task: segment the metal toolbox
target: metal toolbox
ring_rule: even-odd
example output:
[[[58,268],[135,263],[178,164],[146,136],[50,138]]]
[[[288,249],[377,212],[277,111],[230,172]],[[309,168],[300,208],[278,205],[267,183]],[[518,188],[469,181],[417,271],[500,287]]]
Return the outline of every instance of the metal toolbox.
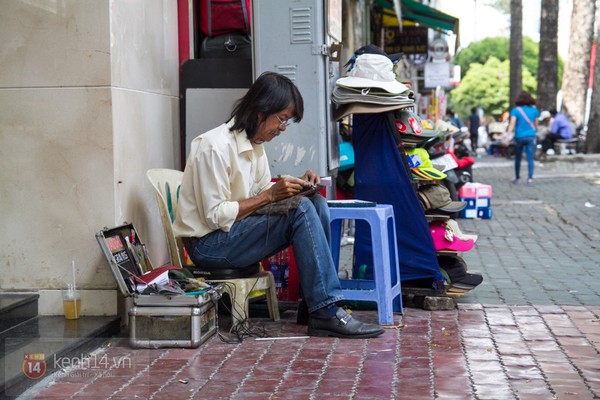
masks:
[[[132,224],[125,224],[111,229],[106,228],[96,234],[97,240],[107,261],[121,293],[127,297],[132,297],[134,306],[129,309],[129,330],[131,346],[137,348],[184,347],[197,347],[217,331],[217,304],[222,292],[222,287],[214,287],[192,295],[145,295],[137,293],[134,278],[154,269],[146,255],[145,247]]]
[[[173,347],[195,348],[199,346],[214,334],[217,328],[217,315],[215,305],[207,303],[203,306],[197,307],[165,307],[157,306],[153,307],[139,306],[134,306],[129,309],[129,321],[130,345],[135,348],[150,348]]]

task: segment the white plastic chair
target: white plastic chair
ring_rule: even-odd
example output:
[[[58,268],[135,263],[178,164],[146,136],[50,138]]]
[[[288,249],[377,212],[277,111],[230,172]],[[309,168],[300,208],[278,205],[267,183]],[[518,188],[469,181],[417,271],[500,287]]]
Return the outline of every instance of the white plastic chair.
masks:
[[[172,226],[177,208],[179,188],[182,180],[183,172],[170,169],[149,169],[147,173],[147,177],[155,189],[155,193],[160,215],[168,245],[171,263],[176,266],[185,267],[185,266],[198,268],[198,266],[186,265],[183,261],[185,257],[181,240],[175,236]],[[262,271],[252,276],[244,278],[211,280],[211,282],[222,284],[231,301],[231,309],[233,325],[242,324],[246,325],[249,313],[249,307],[248,303],[252,291],[265,290],[269,315],[275,322],[280,319],[275,283],[273,276],[270,271]]]

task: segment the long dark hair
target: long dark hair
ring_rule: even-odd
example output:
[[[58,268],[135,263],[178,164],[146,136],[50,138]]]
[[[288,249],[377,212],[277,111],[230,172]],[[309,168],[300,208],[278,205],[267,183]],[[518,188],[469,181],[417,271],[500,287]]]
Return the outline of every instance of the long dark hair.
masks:
[[[275,114],[291,106],[294,110],[291,119],[295,122],[299,122],[303,116],[303,99],[298,89],[290,79],[280,74],[273,72],[264,72],[257,79],[242,98],[238,100],[231,114],[231,118],[235,119],[234,124],[231,126],[230,131],[236,131],[245,130],[247,134],[248,139],[252,139],[256,134],[258,125],[262,122],[270,115]],[[259,122],[259,113],[262,113],[262,118]]]
[[[515,101],[515,105],[518,106],[533,106],[536,104],[536,100],[533,98],[529,92],[521,92],[517,97]]]

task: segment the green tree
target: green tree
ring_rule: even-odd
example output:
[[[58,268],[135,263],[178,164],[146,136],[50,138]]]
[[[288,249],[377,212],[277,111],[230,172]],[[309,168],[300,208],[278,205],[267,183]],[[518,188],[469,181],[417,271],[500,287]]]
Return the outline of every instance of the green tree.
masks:
[[[450,105],[459,115],[464,120],[470,113],[470,107],[481,107],[487,116],[499,115],[503,112],[509,110],[509,72],[510,64],[508,60],[502,61],[492,55],[484,64],[474,63],[462,80],[459,86],[450,92]],[[523,89],[535,93],[536,80],[525,66],[522,69]]]
[[[454,64],[460,65],[463,78],[473,63],[485,64],[488,59],[493,56],[502,61],[509,60],[509,38],[505,37],[494,37],[471,43],[468,47],[461,49],[454,57]],[[529,37],[523,37],[523,64],[534,77],[538,78],[538,52],[539,44]],[[564,61],[559,56],[558,67],[559,82],[563,72]]]

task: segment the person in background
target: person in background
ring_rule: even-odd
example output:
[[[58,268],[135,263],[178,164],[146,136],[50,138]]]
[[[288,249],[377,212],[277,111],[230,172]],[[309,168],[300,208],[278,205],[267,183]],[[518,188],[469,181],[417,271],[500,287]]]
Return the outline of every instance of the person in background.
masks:
[[[538,123],[537,138],[539,144],[545,139],[546,135],[550,133],[550,124],[552,120],[550,111],[545,110],[540,113],[540,115],[538,119]]]
[[[508,146],[511,140],[514,139],[515,149],[515,179],[511,182],[517,185],[520,181],[520,169],[523,151],[525,151],[528,165],[528,174],[527,185],[534,186],[533,178],[534,172],[534,157],[536,146],[536,140],[539,112],[536,106],[536,100],[527,92],[522,92],[517,97],[515,101],[515,106],[510,113],[510,120],[505,144]]]
[[[467,121],[467,125],[470,136],[471,144],[471,149],[475,155],[478,147],[478,141],[479,129],[481,120],[477,112],[477,108],[473,107]]]
[[[502,155],[504,149],[504,145],[508,122],[504,121],[503,123],[501,115],[497,115],[488,125],[488,133],[489,137],[488,152],[489,155],[497,156]]]
[[[235,105],[229,121],[197,137],[192,141],[180,188],[179,203],[173,228],[176,236],[180,237],[195,266],[239,268],[254,264],[275,254],[292,245],[298,269],[301,290],[308,309],[308,334],[312,336],[329,336],[345,338],[372,338],[382,334],[383,330],[379,325],[360,322],[335,304],[343,298],[341,286],[330,250],[330,222],[327,201],[319,194],[298,197],[280,212],[271,211],[271,206],[319,183],[321,179],[309,169],[301,178],[285,176],[273,183],[263,143],[269,142],[285,132],[288,125],[303,118],[303,99],[298,89],[289,78],[275,72],[265,72],[256,79],[247,92]]]
[[[446,122],[448,122],[460,129],[461,127],[462,129],[462,125],[459,118],[456,115],[453,110],[449,109],[447,109],[446,116]]]
[[[537,144],[536,149],[540,147],[540,152],[539,157],[541,160],[545,160],[546,156],[546,151],[541,151],[541,149],[543,146],[543,142],[546,137],[546,135],[550,133],[550,124],[552,119],[549,111],[545,110],[540,113],[540,117],[538,118],[538,122],[536,140]]]
[[[546,154],[549,149],[553,149],[555,142],[560,139],[564,139],[567,140],[573,138],[573,130],[572,125],[570,121],[567,116],[562,113],[558,112],[554,109],[550,109],[549,113],[552,117],[552,121],[550,125],[550,129],[542,141],[542,154]]]

